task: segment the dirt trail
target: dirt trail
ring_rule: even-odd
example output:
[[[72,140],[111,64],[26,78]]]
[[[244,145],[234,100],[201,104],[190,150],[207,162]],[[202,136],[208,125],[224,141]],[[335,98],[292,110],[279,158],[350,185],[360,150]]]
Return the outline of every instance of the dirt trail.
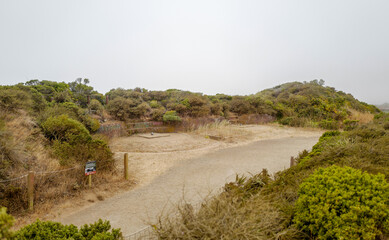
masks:
[[[116,158],[121,159],[124,152],[129,152],[130,158],[130,167],[133,171],[133,175],[139,183],[135,189],[120,194],[76,211],[68,210],[55,220],[67,224],[80,225],[93,222],[100,218],[109,220],[114,228],[120,227],[125,235],[135,232],[145,226],[147,222],[153,222],[162,211],[167,211],[183,197],[189,202],[195,204],[208,195],[219,191],[226,182],[234,180],[236,174],[258,173],[265,167],[272,173],[289,167],[290,156],[296,156],[298,152],[304,149],[310,149],[317,141],[322,132],[316,130],[312,131],[292,128],[283,128],[272,126],[245,126],[246,130],[254,135],[238,143],[233,141],[229,143],[211,140],[200,136],[189,134],[171,134],[165,137],[148,139],[137,136],[117,139],[112,145],[112,149],[116,152]]]

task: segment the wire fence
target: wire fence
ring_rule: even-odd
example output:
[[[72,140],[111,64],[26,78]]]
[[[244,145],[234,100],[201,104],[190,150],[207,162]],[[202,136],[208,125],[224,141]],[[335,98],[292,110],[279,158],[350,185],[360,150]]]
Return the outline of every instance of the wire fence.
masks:
[[[85,175],[83,164],[79,164],[69,168],[50,171],[43,171],[40,169],[33,171],[21,173],[21,176],[11,176],[11,178],[5,179],[0,179],[0,205],[6,207],[10,213],[15,214],[21,213],[28,209],[31,210],[30,203],[32,201],[34,205],[40,205],[52,201],[57,201],[64,197],[71,197],[76,196],[78,191],[88,187],[88,179]],[[97,161],[98,167],[103,172],[109,173],[110,172],[120,175],[125,170],[117,168],[117,160],[110,160],[106,161]],[[110,174],[97,175],[100,177],[95,177],[93,182],[98,183],[109,179]],[[31,174],[33,180],[29,180]]]

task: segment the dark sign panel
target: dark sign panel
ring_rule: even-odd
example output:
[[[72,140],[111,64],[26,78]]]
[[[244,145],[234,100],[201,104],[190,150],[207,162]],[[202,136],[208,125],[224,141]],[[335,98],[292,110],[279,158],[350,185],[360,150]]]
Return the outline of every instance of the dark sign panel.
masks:
[[[86,163],[85,171],[85,175],[89,175],[96,174],[96,161],[91,161]]]

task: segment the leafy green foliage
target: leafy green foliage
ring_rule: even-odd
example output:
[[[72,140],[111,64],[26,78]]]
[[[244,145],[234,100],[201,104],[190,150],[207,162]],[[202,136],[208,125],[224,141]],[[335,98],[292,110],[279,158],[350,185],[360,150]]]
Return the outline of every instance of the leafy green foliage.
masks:
[[[7,214],[6,210],[8,210],[4,207],[1,207],[0,210],[0,240],[11,239],[13,236],[13,234],[11,230],[9,229],[12,227],[13,223],[13,218],[12,216]]]
[[[163,116],[163,121],[169,123],[176,123],[181,122],[181,118],[179,117],[175,111],[167,111]]]
[[[115,240],[120,239],[120,229],[112,229],[110,232],[111,226],[109,221],[102,221],[100,218],[98,221],[92,224],[83,226],[79,229],[73,225],[64,225],[60,223],[56,222],[48,221],[43,222],[39,220],[31,224],[24,227],[16,232],[15,239],[19,240],[36,239],[63,239],[86,240]]]
[[[133,101],[129,99],[126,99],[122,97],[118,97],[113,100],[110,101],[107,106],[107,109],[110,115],[111,115],[117,119],[122,120],[126,120],[128,117],[129,119],[130,112],[130,108],[133,104]]]
[[[88,103],[88,96],[90,96],[91,95],[93,91],[93,87],[89,86],[86,85],[89,84],[89,79],[86,79],[78,78],[74,81],[69,83],[69,87],[71,92],[72,92],[73,98],[76,103],[83,107],[86,107]]]
[[[48,139],[52,140],[54,154],[61,160],[61,164],[68,165],[75,161],[82,162],[99,159],[98,160],[106,163],[102,165],[100,164],[101,169],[107,168],[111,168],[113,163],[112,156],[113,155],[105,141],[97,139],[93,139],[89,132],[85,127],[85,126],[76,120],[70,118],[66,115],[60,115],[62,116],[48,118],[42,125],[43,132]]]
[[[62,115],[57,117],[50,117],[41,125],[44,133],[47,138],[53,140],[57,140],[61,142],[67,142],[70,144],[75,144],[87,142],[91,140],[91,136],[85,126],[76,120],[70,118],[66,115]]]
[[[296,226],[311,237],[319,239],[374,239],[382,234],[382,231],[389,231],[389,185],[382,174],[376,175],[365,173],[349,167],[342,167],[334,166],[327,168],[320,168],[300,185],[299,198],[296,203],[296,213],[294,220]]]
[[[354,129],[358,126],[358,122],[360,121],[356,120],[351,120],[347,119],[343,121],[344,129],[344,130],[349,131]]]
[[[230,96],[222,94],[217,94],[213,96],[208,96],[196,93],[174,89],[170,89],[165,91],[149,91],[141,88],[125,90],[120,88],[111,90],[107,95],[114,101],[118,98],[122,98],[121,101],[115,102],[116,106],[110,106],[111,111],[111,115],[120,120],[125,120],[129,118],[148,118],[157,119],[152,111],[148,110],[148,107],[155,109],[161,106],[168,111],[176,111],[180,117],[202,117],[210,115],[229,117],[229,112],[233,112],[239,116],[244,117],[250,114],[263,115],[265,114],[273,117],[277,117],[281,124],[299,127],[320,127],[329,130],[339,129],[343,126],[348,129],[356,125],[350,119],[352,112],[371,113],[378,113],[380,110],[373,106],[356,100],[352,95],[337,91],[333,88],[324,86],[324,80],[312,80],[314,81],[304,83],[294,82],[284,84],[260,92],[254,95],[246,96]],[[145,106],[147,102],[151,106]]]
[[[100,114],[101,112],[104,108],[100,101],[96,100],[97,99],[92,99],[90,102],[89,107],[90,109],[95,111]]]

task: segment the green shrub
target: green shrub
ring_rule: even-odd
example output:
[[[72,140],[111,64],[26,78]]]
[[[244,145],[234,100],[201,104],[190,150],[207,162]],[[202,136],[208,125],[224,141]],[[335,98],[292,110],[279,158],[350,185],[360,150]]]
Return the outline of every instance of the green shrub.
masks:
[[[373,175],[348,167],[343,167],[333,166],[328,168],[321,168],[309,177],[300,185],[299,196],[295,206],[296,211],[294,219],[296,226],[312,238],[323,239],[374,239],[384,233],[388,233],[389,229],[389,185],[386,181],[383,174]]]
[[[0,88],[0,110],[5,111],[14,111],[17,109],[25,109],[30,108],[33,104],[30,94],[28,92],[14,88]]]
[[[161,108],[153,109],[152,108],[151,115],[151,119],[155,121],[161,121],[163,120],[163,116],[165,112],[165,108],[163,107],[159,107]]]
[[[1,207],[0,210],[0,240],[7,239],[11,239],[13,235],[12,231],[10,229],[12,226],[14,221],[12,216],[7,214],[6,210],[8,210],[4,207]]]
[[[161,105],[157,102],[159,101],[153,100],[149,103],[149,106],[152,108],[159,108],[160,106]]]
[[[181,118],[179,117],[175,111],[167,111],[163,116],[163,121],[167,123],[176,123],[181,122]]]
[[[101,102],[95,99],[93,99],[90,101],[89,108],[92,110],[97,111],[95,112],[100,113],[103,109],[104,108],[102,104],[100,103]]]
[[[329,119],[330,120],[325,120],[325,119],[319,122],[319,127],[320,127],[327,130],[335,130],[339,129],[339,122],[335,120]]]
[[[118,97],[108,103],[107,108],[108,111],[110,115],[119,120],[126,120],[129,116],[129,114],[131,106],[132,105],[134,104],[132,100],[131,99],[127,99],[120,97]]]
[[[52,105],[39,115],[38,122],[43,123],[51,117],[57,117],[61,115],[66,115],[70,118],[78,121],[82,123],[90,132],[94,132],[98,130],[100,126],[100,124],[98,120],[92,118],[89,114],[87,110],[81,108],[75,104],[71,102],[65,102],[58,104],[52,103]]]
[[[283,125],[288,125],[294,127],[303,127],[307,124],[307,120],[306,118],[294,117],[286,117],[279,120],[279,123]]]
[[[103,222],[100,218],[95,224],[85,225],[79,229],[73,225],[64,225],[60,223],[56,222],[48,221],[43,222],[39,220],[31,224],[24,227],[16,232],[16,239],[20,240],[37,239],[63,239],[86,240],[113,240],[120,239],[120,229],[112,229],[111,232],[109,230],[112,228],[108,220]]]
[[[351,120],[347,119],[343,121],[343,127],[345,131],[349,131],[354,129],[358,126],[358,122],[360,121],[356,120]]]
[[[64,115],[56,117],[51,117],[42,124],[42,128],[45,135],[48,139],[52,140],[53,153],[60,159],[60,165],[68,165],[76,161],[84,163],[89,160],[99,160],[100,162],[104,162],[104,165],[99,164],[101,169],[109,169],[113,166],[112,153],[107,144],[104,140],[97,139],[93,139],[87,129],[79,122]]]
[[[86,142],[92,140],[89,131],[85,127],[85,126],[76,120],[70,118],[66,115],[60,115],[62,116],[48,118],[41,126],[46,137],[51,140],[57,140],[61,142],[68,142],[69,144],[73,144]]]

